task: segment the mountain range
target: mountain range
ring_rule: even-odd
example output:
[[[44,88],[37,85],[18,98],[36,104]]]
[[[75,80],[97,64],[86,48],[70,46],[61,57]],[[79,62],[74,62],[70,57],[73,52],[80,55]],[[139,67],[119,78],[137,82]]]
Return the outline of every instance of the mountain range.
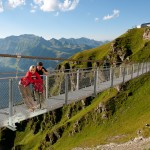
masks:
[[[54,38],[50,39],[51,40],[46,40],[43,38],[35,35],[29,34],[22,34],[24,35],[16,36],[11,36],[1,39],[0,40],[0,53],[3,54],[10,54],[14,55],[18,54],[19,55],[32,56],[39,57],[37,56],[56,58],[67,58],[78,52],[82,51],[83,50],[87,50],[101,45],[108,42],[109,41],[97,41],[90,39],[82,37],[77,39],[73,38],[68,39],[64,38],[62,38],[58,40]],[[4,70],[14,70],[16,67],[16,60],[11,58],[1,58],[0,61],[0,67]],[[35,64],[35,60],[28,60],[23,60],[20,65],[19,68],[21,70],[25,70],[25,68],[34,62]],[[58,62],[59,61],[51,61],[45,64],[47,68],[55,68]],[[36,60],[36,61],[40,61],[39,60]],[[41,61],[43,61],[44,60],[40,60]]]

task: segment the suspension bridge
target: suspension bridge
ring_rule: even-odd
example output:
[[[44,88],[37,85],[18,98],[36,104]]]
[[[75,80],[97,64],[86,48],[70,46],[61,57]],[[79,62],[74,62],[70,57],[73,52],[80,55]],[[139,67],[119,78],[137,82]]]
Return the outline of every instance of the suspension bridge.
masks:
[[[79,101],[90,96],[94,96],[108,88],[113,87],[126,82],[149,71],[150,71],[150,62],[145,62],[147,63],[142,63],[122,65],[117,67],[113,67],[107,68],[100,67],[92,69],[82,69],[74,70],[66,72],[56,71],[44,77],[46,90],[46,97],[45,101],[46,107],[45,109],[36,109],[32,112],[29,111],[24,103],[18,88],[18,83],[21,77],[22,76],[12,77],[6,77],[0,78],[0,94],[1,92],[0,99],[0,127],[6,127],[12,130],[16,130],[16,126],[15,124],[33,117],[52,111],[65,105],[69,104],[73,102]]]

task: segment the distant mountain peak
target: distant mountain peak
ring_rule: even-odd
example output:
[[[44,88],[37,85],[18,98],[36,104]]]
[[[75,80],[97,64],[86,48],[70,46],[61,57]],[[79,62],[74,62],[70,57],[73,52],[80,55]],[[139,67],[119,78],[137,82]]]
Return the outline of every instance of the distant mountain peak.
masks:
[[[54,38],[53,38],[49,40],[45,40],[43,37],[37,36],[33,34],[21,34],[23,35],[15,36],[13,35],[0,40],[0,53],[3,54],[14,54],[19,53],[22,55],[33,56],[52,57],[56,58],[58,57],[67,58],[71,56],[80,51],[89,49],[93,48],[102,44],[101,42],[92,40],[85,38],[81,37],[83,38],[74,39],[76,38],[65,39],[67,38],[62,38],[58,40]],[[4,62],[2,58],[0,61],[0,68],[3,68],[3,66],[7,66],[7,68],[4,68],[7,70],[14,69],[8,66],[10,66],[12,65],[11,58],[6,58],[8,59],[7,64],[8,65],[4,65]],[[45,61],[44,64],[48,67],[55,68],[58,62],[54,62],[54,61],[50,63],[47,61]],[[23,62],[22,61],[23,64],[19,64],[19,66],[21,70],[25,70],[30,64],[29,65],[30,60],[28,63],[27,62],[25,67]]]

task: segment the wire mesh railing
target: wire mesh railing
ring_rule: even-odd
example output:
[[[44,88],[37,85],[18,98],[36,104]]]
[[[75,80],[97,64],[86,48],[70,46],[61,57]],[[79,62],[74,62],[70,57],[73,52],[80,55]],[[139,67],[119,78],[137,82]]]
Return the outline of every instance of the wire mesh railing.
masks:
[[[56,71],[46,76],[43,76],[44,83],[45,89],[45,95],[46,95],[45,99],[47,100],[51,99],[54,96],[64,95],[64,104],[67,104],[68,98],[68,94],[69,92],[78,91],[87,87],[93,87],[93,92],[91,92],[95,95],[98,91],[98,86],[101,86],[101,83],[106,83],[108,84],[108,88],[113,86],[116,84],[124,83],[124,82],[140,75],[146,72],[150,71],[150,62],[145,62],[147,63],[142,63],[132,64],[122,65],[114,67],[106,68],[100,67],[96,68],[84,69],[70,70],[66,72],[62,71]],[[13,107],[16,106],[22,105],[24,102],[18,87],[19,80],[20,80],[22,76],[19,76],[15,77],[6,77],[0,78],[0,110],[7,108],[8,108],[9,117],[14,116],[15,112],[13,111]],[[29,85],[30,90],[32,91],[32,85]],[[116,82],[114,81],[120,80],[120,82]]]
[[[96,83],[96,84],[100,84],[101,82],[105,82],[113,79],[113,80],[126,75],[131,75],[136,72],[138,77],[140,71],[142,74],[144,69],[148,71],[149,71],[150,67],[149,63],[139,63],[135,64],[129,65],[114,67],[108,68],[104,68],[100,67],[95,69],[83,69],[85,70],[81,69],[75,70],[77,71],[72,70],[66,73],[64,72],[59,71],[52,73],[51,72],[48,76],[44,76],[44,84],[46,86],[47,97],[47,98],[65,93],[66,80],[66,76],[67,76],[68,84],[68,92],[71,91],[80,90],[80,89],[94,85],[94,81],[96,80]],[[1,94],[0,95],[0,108],[3,108],[8,107],[9,95],[9,91],[11,90],[13,94],[13,101],[14,105],[15,105],[19,104],[24,102],[23,101],[19,91],[18,86],[19,81],[22,76],[19,76],[15,77],[6,77],[0,78],[0,90]],[[12,84],[11,88],[10,86],[10,79],[12,83]],[[32,85],[30,85],[30,89],[32,90]],[[47,87],[46,85],[46,81],[47,83]],[[96,75],[96,79],[95,79],[95,77]]]

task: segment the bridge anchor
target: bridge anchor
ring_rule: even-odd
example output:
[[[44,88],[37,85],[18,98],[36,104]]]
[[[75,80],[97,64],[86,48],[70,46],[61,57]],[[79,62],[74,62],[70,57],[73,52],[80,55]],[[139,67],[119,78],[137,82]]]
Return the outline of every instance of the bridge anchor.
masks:
[[[5,126],[8,128],[13,131],[16,131],[17,130],[15,125],[12,124],[12,125]]]
[[[14,118],[10,117],[9,116],[9,121],[7,127],[8,128],[13,131],[14,131],[18,130],[16,129],[16,125],[14,124],[12,120]]]

